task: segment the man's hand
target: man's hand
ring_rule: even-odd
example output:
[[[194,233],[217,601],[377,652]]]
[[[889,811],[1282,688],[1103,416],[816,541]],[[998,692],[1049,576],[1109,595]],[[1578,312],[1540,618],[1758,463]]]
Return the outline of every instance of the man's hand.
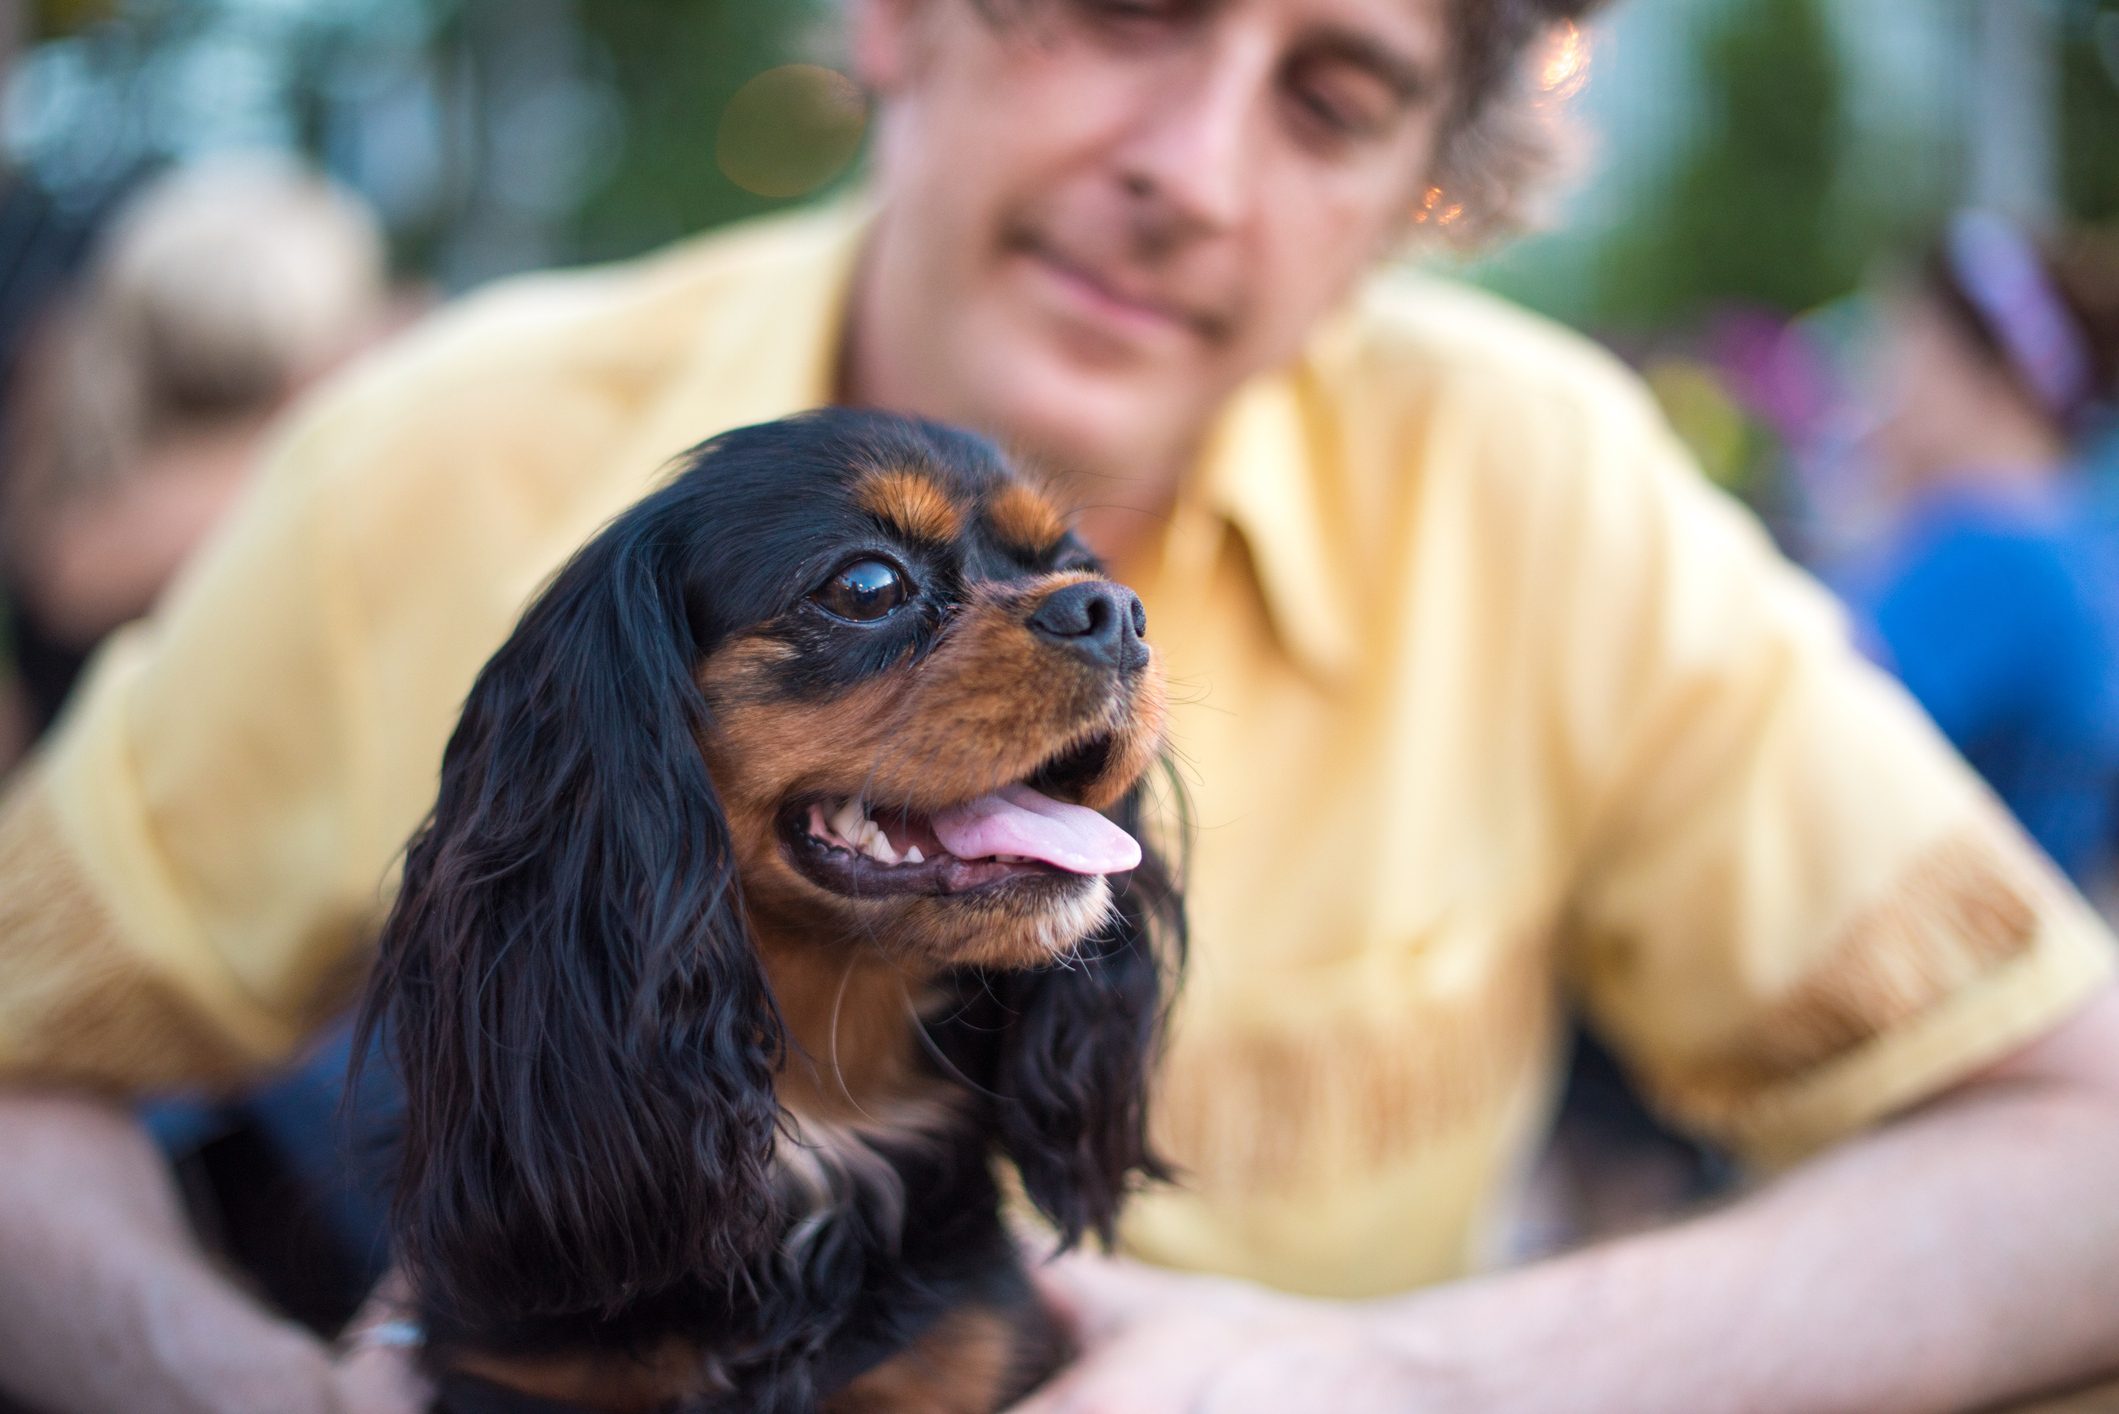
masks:
[[[433,1389],[417,1365],[417,1347],[404,1337],[414,1329],[409,1287],[400,1272],[392,1271],[380,1282],[342,1334],[337,1389],[346,1414],[419,1414],[431,1404]]]
[[[341,1358],[337,1367],[335,1386],[341,1414],[422,1414],[431,1400],[431,1389],[416,1368],[410,1351],[386,1347],[360,1347]]]
[[[32,1408],[59,1414],[415,1414],[423,1407],[402,1351],[364,1349],[337,1363],[326,1345],[234,1288],[193,1240],[161,1156],[127,1110],[92,1098],[25,1091],[0,1095],[0,1306],[0,1389]]]
[[[1043,1296],[1070,1327],[1082,1349],[1079,1360],[1012,1414],[1279,1414],[1300,1409],[1330,1409],[1335,1414],[1396,1414],[1411,1407],[1437,1411],[1454,1407],[1447,1377],[1381,1339],[1367,1308],[1282,1295],[1241,1281],[1166,1272],[1123,1259],[1078,1254],[1061,1258],[1035,1271]]]

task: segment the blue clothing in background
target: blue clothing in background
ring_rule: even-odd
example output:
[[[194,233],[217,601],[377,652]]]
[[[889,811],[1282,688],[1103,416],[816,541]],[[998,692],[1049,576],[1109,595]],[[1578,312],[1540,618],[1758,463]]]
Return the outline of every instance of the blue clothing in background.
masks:
[[[1961,484],[1931,488],[1911,506],[1885,551],[1841,584],[1871,654],[1896,674],[2053,859],[2079,883],[2109,871],[2119,851],[2119,518],[2112,503],[2081,486],[2045,491]]]

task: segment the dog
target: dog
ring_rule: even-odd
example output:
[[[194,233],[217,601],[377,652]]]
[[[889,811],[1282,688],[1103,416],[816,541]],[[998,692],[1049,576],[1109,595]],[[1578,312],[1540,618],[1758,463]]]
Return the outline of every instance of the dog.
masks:
[[[1039,1301],[1003,1216],[1002,1159],[1065,1245],[1110,1236],[1127,1193],[1169,1173],[1147,1141],[1148,1082],[1185,937],[1175,873],[1143,838],[1147,795],[1162,757],[1166,691],[1138,598],[1108,578],[1049,503],[985,440],[938,423],[837,409],[726,432],[694,450],[671,480],[612,522],[561,570],[477,677],[445,754],[436,807],[412,842],[360,1017],[403,1083],[391,1229],[445,1411],[915,1412],[981,1414],[1010,1405],[1066,1359],[1065,1334]]]

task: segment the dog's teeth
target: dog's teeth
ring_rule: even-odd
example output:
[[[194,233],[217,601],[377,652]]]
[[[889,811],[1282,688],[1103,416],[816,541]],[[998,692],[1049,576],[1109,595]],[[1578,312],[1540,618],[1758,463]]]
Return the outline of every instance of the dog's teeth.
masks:
[[[908,845],[903,857],[903,862],[907,864],[920,864],[924,862],[924,856],[917,845]]]
[[[871,819],[863,819],[859,834],[854,840],[857,851],[880,862],[888,864],[896,864],[898,856],[886,833]]]
[[[862,829],[866,819],[859,799],[847,799],[831,816],[829,822],[832,830],[839,838],[857,846],[861,843]]]

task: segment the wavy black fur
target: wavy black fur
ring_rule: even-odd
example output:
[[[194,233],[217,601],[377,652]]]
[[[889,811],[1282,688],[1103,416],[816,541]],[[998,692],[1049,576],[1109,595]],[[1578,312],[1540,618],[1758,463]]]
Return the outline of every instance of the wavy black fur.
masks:
[[[1159,853],[1145,848],[1142,861],[1119,893],[1111,922],[1066,965],[1013,973],[974,969],[964,980],[959,1008],[934,1037],[949,1062],[988,1096],[986,1123],[1018,1170],[1028,1196],[1057,1229],[1065,1247],[1092,1233],[1108,1246],[1125,1196],[1142,1182],[1170,1179],[1173,1172],[1153,1150],[1147,1133],[1148,1091],[1168,1004],[1186,946],[1185,919],[1175,877]],[[1148,839],[1144,803],[1147,787],[1140,784],[1110,813],[1136,839]]]
[[[412,845],[361,1024],[365,1034],[389,1012],[388,1046],[408,1093],[394,1218],[398,1252],[444,1325],[471,1325],[585,1311],[615,1313],[630,1298],[703,1270],[740,1270],[769,1246],[780,1027],[743,923],[731,842],[695,740],[708,724],[692,671],[700,653],[668,522],[679,496],[666,492],[620,519],[562,572],[479,676],[447,751],[435,815]]]

